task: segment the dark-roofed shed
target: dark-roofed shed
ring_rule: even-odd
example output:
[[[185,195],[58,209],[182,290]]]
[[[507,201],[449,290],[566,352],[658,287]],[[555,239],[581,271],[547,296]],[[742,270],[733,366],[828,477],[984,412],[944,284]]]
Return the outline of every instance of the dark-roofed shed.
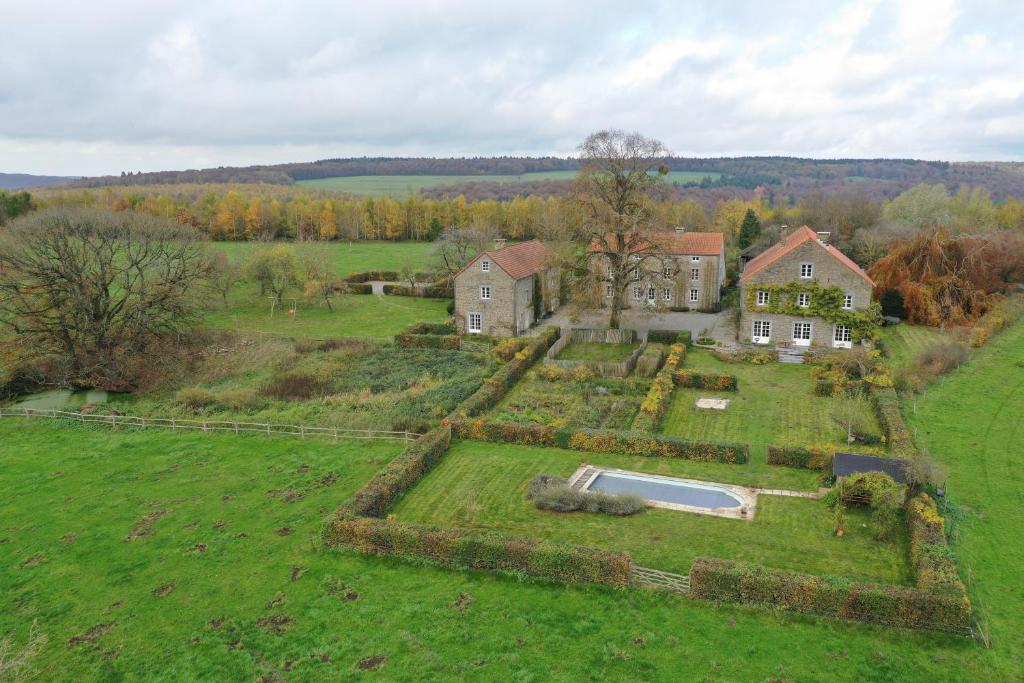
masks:
[[[833,473],[837,478],[859,473],[877,471],[886,473],[898,483],[903,484],[908,483],[908,461],[903,459],[839,452],[835,452],[833,460]]]

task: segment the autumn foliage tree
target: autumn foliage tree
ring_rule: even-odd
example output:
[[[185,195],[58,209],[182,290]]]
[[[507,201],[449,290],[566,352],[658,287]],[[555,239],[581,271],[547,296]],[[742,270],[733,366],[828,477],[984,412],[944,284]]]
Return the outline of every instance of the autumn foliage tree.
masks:
[[[1024,237],[1016,233],[1004,232],[952,237],[944,231],[920,233],[911,240],[894,243],[887,254],[871,266],[869,274],[876,283],[876,296],[883,297],[893,290],[899,293],[909,322],[925,325],[962,324],[975,320],[984,313],[1013,285],[1024,281]]]

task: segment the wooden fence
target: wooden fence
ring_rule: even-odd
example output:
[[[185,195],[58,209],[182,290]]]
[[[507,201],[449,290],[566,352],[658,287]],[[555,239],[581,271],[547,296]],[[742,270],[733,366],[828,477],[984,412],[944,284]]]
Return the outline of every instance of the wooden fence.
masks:
[[[181,429],[208,432],[254,433],[258,434],[296,436],[301,438],[312,437],[328,437],[336,441],[340,439],[351,439],[370,440],[375,439],[409,441],[417,439],[420,435],[412,432],[350,429],[342,428],[243,422],[141,417],[124,415],[102,415],[54,410],[44,410],[20,408],[0,408],[0,417],[44,418],[73,420],[78,422],[103,424],[112,427]]]
[[[626,360],[617,362],[606,361],[568,360],[555,358],[570,342],[568,336],[564,335],[548,350],[543,362],[546,365],[552,365],[564,369],[570,370],[576,367],[583,366],[589,367],[597,375],[601,377],[624,378],[629,376],[633,371],[640,356],[645,350],[647,342],[642,342],[640,346],[632,352]]]
[[[571,330],[571,342],[576,343],[598,343],[621,344],[633,343],[636,338],[636,334],[634,330],[628,329],[591,329],[577,328]]]
[[[634,584],[644,587],[684,594],[688,594],[690,590],[690,575],[675,574],[658,570],[632,565],[631,570],[631,578]]]

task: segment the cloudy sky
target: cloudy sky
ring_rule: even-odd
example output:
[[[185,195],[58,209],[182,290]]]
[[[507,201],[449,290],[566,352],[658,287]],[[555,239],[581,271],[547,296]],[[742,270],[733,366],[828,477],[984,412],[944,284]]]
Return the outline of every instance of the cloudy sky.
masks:
[[[348,2],[217,1],[213,0],[63,2],[0,0],[4,25],[0,50],[0,172],[92,174],[310,160],[338,156],[568,154],[589,131],[616,126],[658,137],[677,155],[764,155],[906,157],[937,159],[1024,159],[1024,8],[1019,1],[956,0],[816,2],[632,2],[521,0],[511,3],[447,0]]]

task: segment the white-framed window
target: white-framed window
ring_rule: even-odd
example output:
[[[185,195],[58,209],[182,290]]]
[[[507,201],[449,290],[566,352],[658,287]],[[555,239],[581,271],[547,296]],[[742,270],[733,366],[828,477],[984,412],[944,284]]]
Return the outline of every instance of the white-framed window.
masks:
[[[689,302],[697,302],[699,299],[699,290],[693,288],[689,290]]]
[[[671,265],[665,265],[663,268],[663,277],[667,279],[671,278],[673,274],[673,269]]]
[[[797,299],[797,303],[799,307],[805,308],[809,308],[809,294],[805,293],[799,293]]]
[[[490,272],[490,261],[487,259],[483,259],[480,264],[481,272]]]
[[[633,298],[638,301],[642,299],[642,294],[643,294],[641,286],[633,286]]]
[[[699,280],[700,275],[700,271],[698,268],[694,268],[690,270],[691,280],[695,281]]]
[[[812,332],[812,324],[809,322],[795,322],[793,328],[793,344],[799,346],[809,346],[810,344]]]
[[[663,298],[665,302],[672,302],[672,288],[663,288]]]
[[[752,338],[753,343],[769,343],[771,335],[771,326],[770,321],[756,320],[753,321]]]
[[[636,280],[640,278],[640,273],[639,268],[633,268],[632,273],[632,277],[635,281]]]
[[[845,310],[851,310],[853,307],[853,303],[854,299],[853,295],[847,294],[844,297],[844,302],[842,308]]]
[[[610,283],[606,283],[606,295],[605,293],[606,298],[611,298],[613,295],[613,284]]]
[[[813,263],[800,263],[800,279],[809,279],[813,278]]]
[[[481,286],[480,291],[480,300],[491,300],[491,286]]]
[[[656,292],[655,287],[652,286],[647,288],[647,298],[648,302],[654,302],[656,299]]]
[[[701,258],[700,256],[692,256],[691,258],[691,262],[695,263],[700,262]]]
[[[852,348],[852,335],[850,326],[841,324],[837,324],[834,328],[834,335],[833,346],[837,348]]]
[[[756,293],[756,305],[761,306],[767,306],[769,303],[769,291],[759,290]]]
[[[468,332],[473,333],[480,333],[482,330],[482,314],[478,313],[468,313]]]

